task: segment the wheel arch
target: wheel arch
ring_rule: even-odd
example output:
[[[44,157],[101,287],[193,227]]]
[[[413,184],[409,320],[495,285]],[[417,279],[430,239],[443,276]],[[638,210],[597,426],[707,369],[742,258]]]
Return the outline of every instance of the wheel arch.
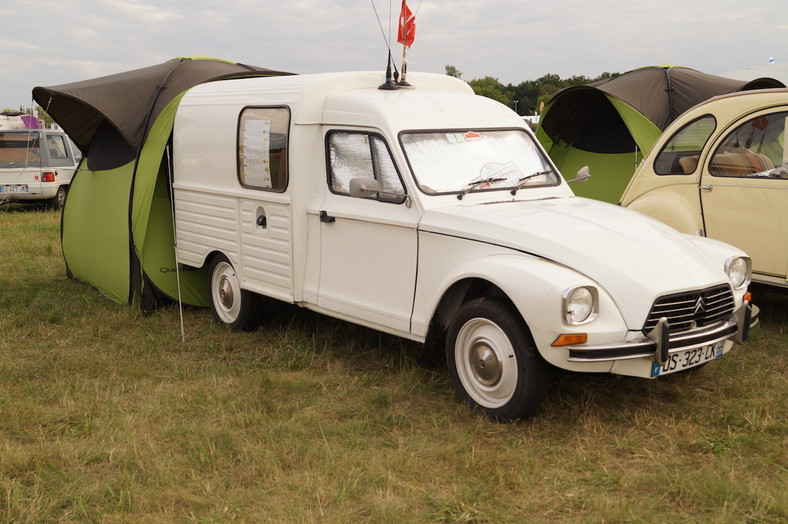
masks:
[[[455,282],[446,290],[439,301],[431,318],[424,346],[426,356],[431,360],[443,354],[446,336],[451,320],[462,305],[474,299],[481,297],[493,298],[515,311],[519,311],[510,297],[495,283],[480,277],[466,277]],[[523,326],[528,329],[527,324],[523,318]]]

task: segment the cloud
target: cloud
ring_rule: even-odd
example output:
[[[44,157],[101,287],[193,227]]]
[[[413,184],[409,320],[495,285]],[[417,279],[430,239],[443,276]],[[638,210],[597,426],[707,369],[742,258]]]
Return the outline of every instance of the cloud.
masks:
[[[13,0],[0,7],[4,24],[2,36],[0,107],[28,103],[33,85],[54,85],[156,64],[177,56],[204,55],[300,73],[340,70],[384,69],[387,41],[395,38],[399,2],[376,0],[294,0],[275,2],[240,0],[222,4],[206,0],[171,0],[162,3],[149,0],[75,0],[68,2],[49,0]],[[514,84],[548,74],[594,76],[604,72],[620,72],[648,65],[675,63],[715,74],[767,61],[769,55],[788,61],[784,0],[764,0],[744,8],[740,0],[635,2],[631,0],[554,0],[538,3],[524,3],[520,0],[499,0],[495,2],[408,0],[417,22],[416,41],[408,53],[409,69],[442,73],[448,63],[463,71],[465,80],[490,76]],[[401,56],[401,47],[394,45],[393,56]]]

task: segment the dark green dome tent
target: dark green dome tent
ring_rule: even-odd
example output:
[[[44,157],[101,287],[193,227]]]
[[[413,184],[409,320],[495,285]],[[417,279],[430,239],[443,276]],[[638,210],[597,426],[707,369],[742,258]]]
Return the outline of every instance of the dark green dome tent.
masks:
[[[291,74],[253,66],[200,57],[174,59],[157,65],[94,79],[50,87],[33,88],[33,98],[76,143],[84,157],[71,183],[62,216],[61,242],[68,275],[93,286],[106,296],[118,302],[127,303],[138,297],[143,309],[151,309],[162,299],[180,297],[175,270],[174,237],[171,212],[167,149],[178,104],[187,90],[198,84],[221,79],[252,76],[271,76]],[[209,305],[207,276],[203,270],[180,272],[180,295],[183,302],[192,305]]]
[[[572,186],[576,194],[617,204],[638,164],[670,122],[689,108],[714,96],[732,92],[786,86],[772,78],[761,78],[749,81],[737,80],[703,73],[687,68],[671,66],[657,66],[634,70],[613,78],[561,90],[549,100],[541,114],[537,137],[561,172],[570,180],[582,166],[589,165],[592,177],[586,184]]]

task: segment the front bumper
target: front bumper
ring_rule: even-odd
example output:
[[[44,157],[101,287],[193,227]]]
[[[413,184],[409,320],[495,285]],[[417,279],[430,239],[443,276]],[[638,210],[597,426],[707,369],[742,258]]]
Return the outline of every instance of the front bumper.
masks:
[[[594,345],[579,345],[567,346],[570,362],[605,362],[652,357],[656,363],[661,364],[667,361],[669,355],[693,348],[713,344],[722,340],[731,339],[738,343],[746,341],[749,335],[749,329],[758,325],[759,308],[745,301],[727,320],[706,328],[671,334],[667,320],[663,318],[651,332],[641,340],[629,342]]]

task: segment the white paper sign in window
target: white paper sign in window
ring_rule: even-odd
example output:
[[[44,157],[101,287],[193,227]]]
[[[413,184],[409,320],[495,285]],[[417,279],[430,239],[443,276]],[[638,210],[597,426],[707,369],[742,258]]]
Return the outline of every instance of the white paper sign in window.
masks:
[[[287,185],[287,133],[289,125],[289,111],[285,108],[248,108],[242,113],[239,125],[238,162],[238,173],[241,184],[248,187],[283,191]]]

